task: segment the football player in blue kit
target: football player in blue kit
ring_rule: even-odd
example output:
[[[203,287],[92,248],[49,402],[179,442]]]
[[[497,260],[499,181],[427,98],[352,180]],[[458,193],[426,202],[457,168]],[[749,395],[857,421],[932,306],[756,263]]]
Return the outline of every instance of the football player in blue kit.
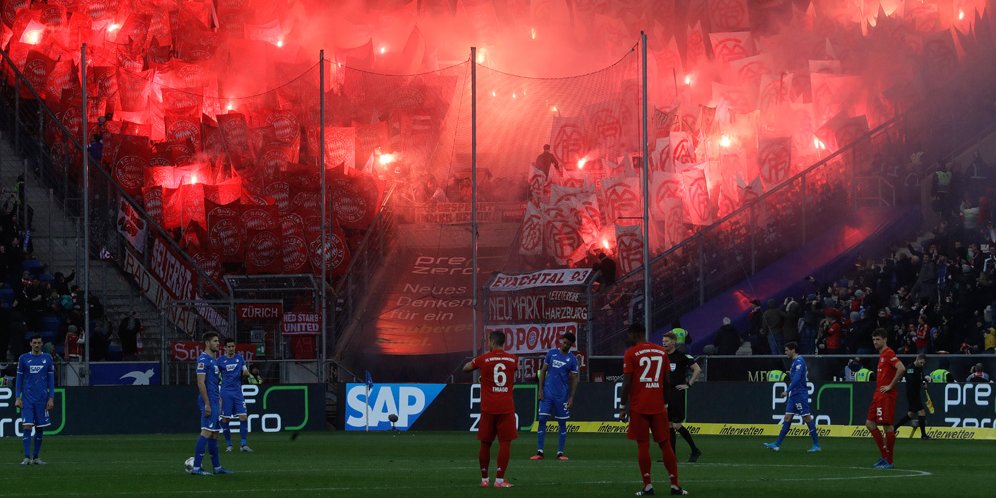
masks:
[[[49,411],[54,408],[54,361],[50,354],[42,352],[43,338],[38,334],[31,336],[30,343],[31,351],[19,356],[15,386],[15,406],[21,409],[24,458],[20,465],[42,465],[47,464],[40,457],[44,428],[50,425]],[[32,432],[34,432],[33,453],[32,449]]]
[[[547,421],[552,416],[558,421],[559,429],[557,460],[568,460],[564,453],[567,434],[567,421],[570,416],[569,412],[573,404],[579,378],[579,367],[577,357],[570,351],[576,340],[574,335],[568,332],[559,340],[559,347],[549,350],[538,374],[538,381],[542,388],[538,391],[539,407],[539,420],[537,432],[537,454],[530,458],[534,460],[542,460],[544,456],[544,447]]]
[[[786,411],[783,421],[781,430],[776,441],[772,443],[764,443],[764,446],[774,451],[779,451],[781,445],[790,428],[795,415],[799,415],[807,425],[812,439],[812,445],[808,452],[820,452],[821,448],[819,444],[817,431],[810,409],[807,381],[807,368],[806,363],[802,356],[797,354],[797,343],[789,342],[784,345],[784,351],[786,355],[792,362],[789,373],[790,381],[785,393],[786,398]]]
[[[221,425],[226,443],[226,452],[232,452],[230,421],[237,417],[240,422],[239,430],[241,442],[239,451],[246,452],[254,452],[247,444],[247,435],[248,429],[246,405],[242,391],[242,380],[250,375],[244,357],[240,354],[236,354],[236,340],[229,338],[225,342],[223,355],[217,359],[221,375]]]
[[[200,467],[206,449],[210,454],[215,475],[233,473],[221,467],[217,439],[217,434],[221,432],[219,420],[221,410],[220,377],[219,368],[216,357],[220,344],[219,335],[215,332],[208,332],[203,335],[204,350],[198,358],[196,364],[196,371],[198,390],[198,402],[200,410],[201,431],[195,447],[193,468],[189,472],[194,475],[210,475]]]

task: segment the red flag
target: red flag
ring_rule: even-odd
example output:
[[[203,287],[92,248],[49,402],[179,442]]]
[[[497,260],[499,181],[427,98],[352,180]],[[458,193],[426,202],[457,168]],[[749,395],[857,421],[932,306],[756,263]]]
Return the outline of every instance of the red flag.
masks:
[[[749,11],[747,0],[709,0],[709,15],[711,27],[711,32],[747,30],[751,28]]]
[[[752,36],[750,32],[715,32],[709,34],[715,60],[722,62],[729,62],[745,58],[754,55],[754,46]]]
[[[536,256],[542,254],[543,250],[543,228],[544,226],[542,210],[536,205],[528,203],[521,228],[519,254],[529,256]]]
[[[244,250],[243,237],[239,228],[239,222],[241,215],[241,205],[237,200],[226,204],[219,204],[208,200],[205,201],[206,213],[208,223],[209,247],[212,252],[218,255],[223,262],[240,262],[244,260]]]
[[[638,225],[623,226],[618,224],[615,226],[616,234],[616,249],[621,273],[625,274],[641,267],[643,263],[643,246],[642,227]]]
[[[148,166],[151,153],[147,137],[141,136],[119,136],[120,145],[113,159],[111,170],[115,181],[127,192],[132,195],[140,195],[143,186],[145,170]]]
[[[759,142],[757,160],[760,171],[760,178],[765,191],[770,190],[791,176],[791,138],[785,137],[761,139]]]

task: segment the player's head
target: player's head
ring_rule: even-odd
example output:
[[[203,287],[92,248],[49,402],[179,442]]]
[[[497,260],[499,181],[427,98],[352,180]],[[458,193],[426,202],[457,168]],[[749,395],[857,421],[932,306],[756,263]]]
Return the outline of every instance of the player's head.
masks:
[[[881,352],[887,347],[888,335],[887,331],[883,328],[876,328],[872,333],[872,339],[873,345],[878,352]]]
[[[629,326],[628,333],[628,338],[631,343],[634,344],[645,341],[646,339],[646,329],[642,323],[634,323]]]
[[[576,338],[573,333],[567,332],[560,338],[559,343],[559,349],[565,353],[569,351],[573,347],[576,342]]]
[[[32,353],[37,354],[41,352],[43,344],[43,340],[40,334],[33,334],[30,338],[29,342],[31,349]]]
[[[545,151],[549,151],[551,148],[552,147],[548,144],[544,144],[543,146],[543,150]]]
[[[236,343],[235,339],[231,338],[227,338],[224,342],[224,351],[226,355],[230,357],[234,356],[236,349]]]
[[[202,339],[204,346],[205,351],[211,354],[217,353],[219,349],[220,342],[218,332],[207,332],[202,335]]]
[[[663,335],[662,344],[664,348],[670,351],[674,348],[677,342],[677,338],[675,334],[671,332],[668,332]]]
[[[506,337],[504,332],[499,330],[495,330],[490,333],[488,341],[491,350],[495,350],[504,349],[504,346]]]
[[[797,356],[797,351],[798,347],[797,343],[793,341],[790,341],[784,344],[784,352],[788,358],[793,359]]]
[[[922,353],[921,353],[916,356],[916,357],[914,361],[914,365],[921,368],[925,365],[926,361],[926,355]]]

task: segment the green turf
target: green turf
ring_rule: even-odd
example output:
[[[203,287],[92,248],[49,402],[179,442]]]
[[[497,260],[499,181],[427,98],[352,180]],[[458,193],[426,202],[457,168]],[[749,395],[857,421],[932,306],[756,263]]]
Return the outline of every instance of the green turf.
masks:
[[[535,434],[522,433],[515,443],[507,477],[516,487],[504,490],[478,488],[477,441],[468,433],[303,433],[293,442],[287,435],[250,435],[256,454],[222,453],[222,464],[237,473],[230,476],[195,477],[183,473],[182,463],[192,452],[196,436],[47,437],[42,456],[50,465],[22,467],[20,439],[6,438],[7,456],[0,466],[0,496],[30,496],[189,495],[193,493],[247,496],[392,496],[399,492],[420,497],[513,495],[518,496],[631,496],[640,486],[635,444],[621,435],[571,434],[568,441],[569,462],[527,460],[534,452]],[[871,439],[826,439],[823,453],[807,455],[808,438],[790,438],[778,454],[762,448],[763,439],[699,436],[697,440],[705,454],[697,464],[679,464],[681,482],[693,496],[979,496],[992,496],[993,457],[996,453],[996,442],[898,440],[896,450],[897,468],[888,472],[869,469],[878,457]],[[659,494],[667,494],[666,474],[654,448],[654,478]],[[548,452],[556,449],[556,433],[547,436]],[[687,458],[687,447],[679,440],[679,462]]]

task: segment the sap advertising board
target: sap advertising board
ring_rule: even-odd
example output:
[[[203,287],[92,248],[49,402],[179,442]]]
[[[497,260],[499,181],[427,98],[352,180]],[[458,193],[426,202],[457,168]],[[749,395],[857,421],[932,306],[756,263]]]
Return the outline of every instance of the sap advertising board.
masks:
[[[366,383],[341,384],[340,399],[345,399],[344,409],[340,411],[341,415],[340,425],[348,431],[431,430],[463,430],[476,431],[480,410],[480,384],[373,384],[369,389]],[[529,428],[534,421],[537,406],[535,400],[536,390],[534,385],[516,385],[514,392],[519,428]],[[397,415],[397,420],[393,425],[390,420],[391,415]]]

